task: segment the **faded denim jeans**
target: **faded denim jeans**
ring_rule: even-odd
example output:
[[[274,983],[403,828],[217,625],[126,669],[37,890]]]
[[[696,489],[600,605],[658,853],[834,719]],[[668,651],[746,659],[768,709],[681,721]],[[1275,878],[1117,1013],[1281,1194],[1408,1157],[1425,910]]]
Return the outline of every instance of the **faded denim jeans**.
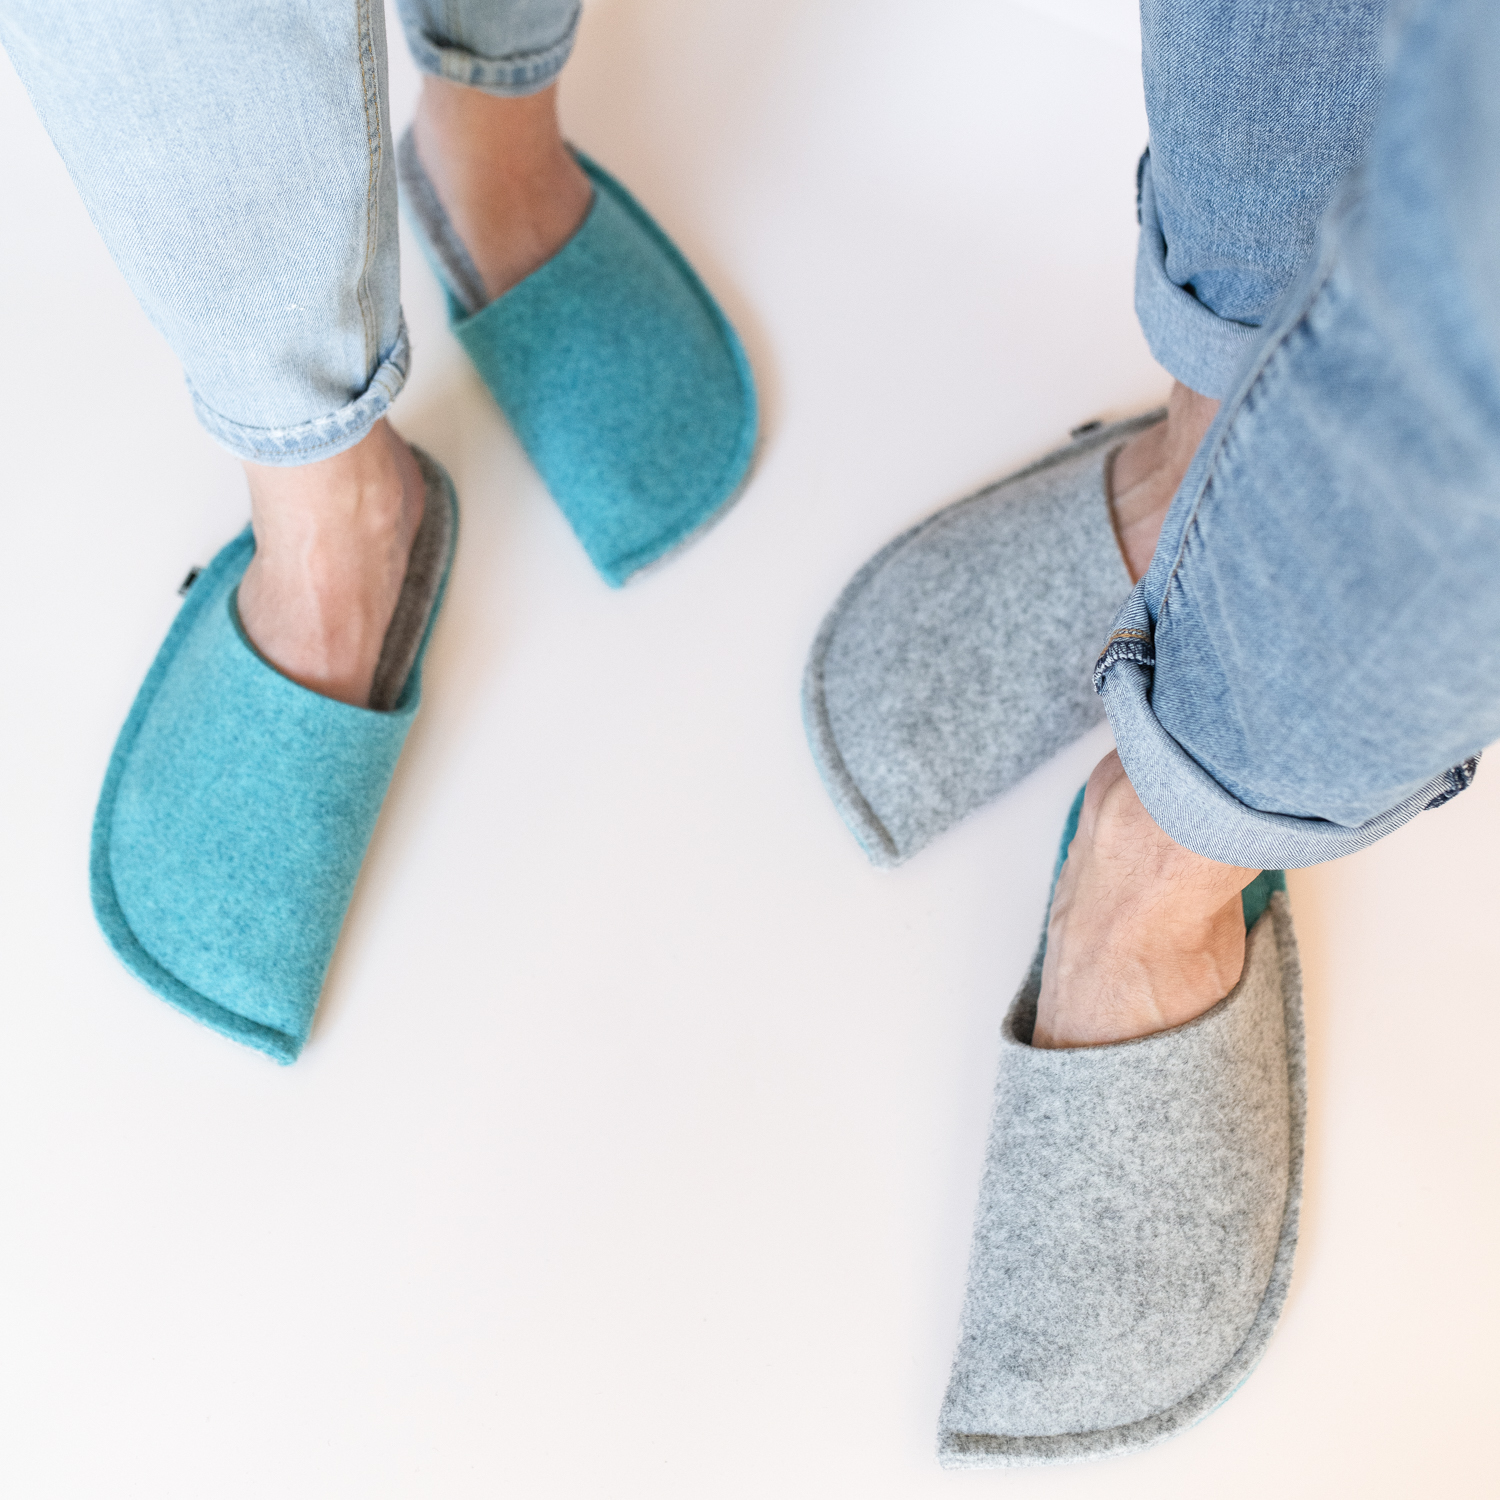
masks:
[[[1468,783],[1476,753],[1500,731],[1500,92],[1500,7],[1491,0],[1410,0],[1387,38],[1381,0],[1143,0],[1143,64],[1152,138],[1141,169],[1137,306],[1151,348],[1173,376],[1226,403],[1172,507],[1152,567],[1122,614],[1097,674],[1127,772],[1157,823],[1190,848],[1240,865],[1300,866],[1351,852]],[[383,11],[375,0],[0,0],[0,36],[131,287],[182,361],[204,426],[237,455],[265,463],[308,463],[358,442],[403,385],[409,356],[400,307]],[[578,0],[400,0],[410,45],[424,70],[498,94],[544,88],[567,59]]]
[[[1136,281],[1136,309],[1153,355],[1179,381],[1206,396],[1224,398],[1241,360],[1312,250],[1318,224],[1340,179],[1362,158],[1378,102],[1385,0],[1141,0],[1142,66],[1151,140],[1137,178],[1141,232]]]
[[[410,354],[400,306],[395,174],[388,105],[384,10],[375,0],[0,0],[0,37],[104,239],[139,301],[182,362],[201,423],[236,456],[265,464],[296,465],[330,456],[358,442],[386,410],[406,379]],[[530,94],[552,82],[570,53],[579,0],[401,0],[401,15],[421,69],[498,95]]]
[[[1143,315],[1154,346],[1188,385],[1195,367],[1169,358],[1191,347],[1189,303],[1220,321],[1259,329],[1206,342],[1212,372],[1242,343],[1228,378],[1204,382],[1225,403],[1174,500],[1151,566],[1117,619],[1096,673],[1124,766],[1145,806],[1168,835],[1205,856],[1244,866],[1299,867],[1350,854],[1469,785],[1480,749],[1500,735],[1500,95],[1500,6],[1493,0],[1417,0],[1399,6],[1382,50],[1327,51],[1269,90],[1289,98],[1328,87],[1347,112],[1307,112],[1306,128],[1327,138],[1278,141],[1259,112],[1236,121],[1224,90],[1212,90],[1196,160],[1178,102],[1170,128],[1189,164],[1162,187],[1156,119],[1142,198]],[[1182,177],[1194,202],[1215,195],[1193,175],[1226,142],[1273,143],[1272,159],[1256,179],[1271,222],[1227,230],[1219,253],[1185,230],[1185,251],[1174,243]],[[1241,50],[1234,35],[1216,35],[1200,25],[1206,72]],[[1328,4],[1324,12],[1362,37],[1368,6]],[[1188,265],[1200,279],[1179,289],[1178,312],[1151,321]],[[1275,285],[1305,234],[1311,250],[1278,296]],[[1201,6],[1227,23],[1275,7]],[[1311,224],[1307,208],[1325,187],[1333,198]],[[1371,79],[1368,61],[1384,52],[1383,78]],[[1314,175],[1301,185],[1288,179],[1310,163]],[[1355,165],[1339,179],[1330,169],[1351,156]],[[1290,55],[1272,49],[1263,71]]]

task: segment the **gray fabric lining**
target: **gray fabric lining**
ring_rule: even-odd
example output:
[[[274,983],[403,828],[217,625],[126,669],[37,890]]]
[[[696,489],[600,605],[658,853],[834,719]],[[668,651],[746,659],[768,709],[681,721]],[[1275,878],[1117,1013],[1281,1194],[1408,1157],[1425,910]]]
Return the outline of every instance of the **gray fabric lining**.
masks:
[[[443,469],[418,448],[412,448],[424,479],[424,512],[412,547],[404,580],[374,674],[368,707],[380,712],[396,708],[404,692],[437,600],[455,541],[456,515],[449,479]]]
[[[1092,665],[1131,586],[1113,527],[1106,489],[1107,465],[1128,436],[1163,419],[1158,411],[1093,431],[1018,473],[934,515],[890,543],[857,573],[829,613],[810,652],[803,688],[804,717],[815,760],[839,812],[874,864],[897,865],[965,815],[997,796],[1104,717],[1091,683]]]
[[[1148,1447],[1195,1423],[1233,1393],[1263,1355],[1287,1294],[1296,1240],[1302,1176],[1305,1086],[1300,970],[1287,897],[1278,891],[1248,937],[1245,970],[1233,993],[1201,1017],[1171,1031],[1113,1046],[1052,1051],[1028,1045],[1040,983],[1040,954],[1007,1017],[985,1176],[980,1195],[961,1337],[939,1426],[939,1462],[958,1469],[1086,1460]]]
[[[412,131],[409,127],[399,141],[396,154],[399,188],[408,212],[408,219],[437,275],[452,298],[470,316],[482,309],[489,301],[482,279],[469,253],[458,237],[417,152]]]

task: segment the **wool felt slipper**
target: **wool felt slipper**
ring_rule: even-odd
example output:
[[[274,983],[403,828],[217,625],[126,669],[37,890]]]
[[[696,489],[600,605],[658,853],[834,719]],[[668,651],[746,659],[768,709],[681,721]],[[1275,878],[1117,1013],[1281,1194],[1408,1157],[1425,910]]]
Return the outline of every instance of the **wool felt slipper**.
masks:
[[[939,1462],[953,1468],[1035,1465],[1099,1458],[1150,1446],[1197,1422],[1235,1392],[1262,1356],[1281,1311],[1292,1271],[1301,1194],[1305,1091],[1300,969],[1283,874],[1272,870],[1251,883],[1242,898],[1248,932],[1244,970],[1232,993],[1194,1021],[1151,1036],[1106,1046],[1045,1051],[1031,1046],[1045,942],[1004,1022],[998,1083],[957,1354],[939,1424]],[[1064,854],[1076,828],[1081,792],[1062,845]]]
[[[604,580],[616,587],[696,534],[735,497],[748,473],[757,437],[757,404],[752,373],[736,332],[681,254],[623,186],[583,154],[573,153],[594,187],[593,202],[581,227],[552,259],[494,301],[487,302],[482,281],[426,176],[409,130],[398,147],[398,166],[406,215],[447,295],[451,326]]]
[[[136,698],[113,753],[94,821],[91,861],[92,900],[100,927],[127,968],[162,998],[215,1030],[290,1064],[306,1041],[328,966],[389,781],[419,703],[422,661],[445,590],[457,533],[457,502],[445,471],[416,449],[425,484],[424,514],[375,676],[371,708],[354,707],[316,694],[276,672],[251,645],[238,618],[236,588],[255,551],[250,528],[227,545],[194,582]]]
[[[854,576],[826,618],[810,652],[803,683],[803,716],[815,763],[840,814],[874,865],[898,865],[963,817],[990,801],[1105,717],[1092,684],[1092,665],[1132,585],[1114,532],[1107,491],[1109,464],[1128,437],[1162,419],[1161,411],[1093,430],[1007,479],[938,512],[889,543]]]

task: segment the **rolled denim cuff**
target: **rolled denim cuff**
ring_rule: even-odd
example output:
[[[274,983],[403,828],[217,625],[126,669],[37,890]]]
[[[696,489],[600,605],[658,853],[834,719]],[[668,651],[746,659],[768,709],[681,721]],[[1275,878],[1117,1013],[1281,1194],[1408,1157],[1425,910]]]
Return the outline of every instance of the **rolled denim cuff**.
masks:
[[[1188,289],[1171,281],[1166,270],[1166,245],[1156,209],[1148,150],[1140,163],[1138,204],[1140,234],[1136,266],[1135,305],[1140,325],[1155,359],[1179,382],[1212,399],[1225,400],[1235,384],[1235,375],[1249,348],[1261,338],[1261,328],[1217,316]]]
[[[292,426],[278,428],[254,427],[238,423],[207,406],[189,383],[197,417],[205,430],[239,459],[272,466],[298,466],[333,456],[357,444],[384,414],[406,382],[410,360],[410,347],[403,319],[396,340],[379,365],[362,394],[335,411]]]
[[[495,57],[484,56],[409,23],[406,28],[409,48],[420,71],[500,97],[522,97],[539,92],[554,81],[566,62],[574,44],[581,8],[576,4],[559,39],[542,47]]]
[[[1104,702],[1122,764],[1137,795],[1158,826],[1181,845],[1201,855],[1227,864],[1260,869],[1297,869],[1337,859],[1369,846],[1427,809],[1446,802],[1473,783],[1478,755],[1444,772],[1374,818],[1352,827],[1321,819],[1270,813],[1251,807],[1225,788],[1166,731],[1152,709],[1151,690],[1155,660],[1150,619],[1139,584],[1120,614],[1095,668],[1094,683]]]

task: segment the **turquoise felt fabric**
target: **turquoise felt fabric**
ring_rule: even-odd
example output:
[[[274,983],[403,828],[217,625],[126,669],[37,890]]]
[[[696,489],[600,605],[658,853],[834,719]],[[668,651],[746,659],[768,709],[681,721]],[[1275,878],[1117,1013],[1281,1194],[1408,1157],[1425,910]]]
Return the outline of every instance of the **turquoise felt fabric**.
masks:
[[[752,373],[736,332],[680,253],[624,187],[581,153],[575,153],[594,186],[593,205],[578,232],[550,261],[505,294],[469,317],[449,292],[451,324],[598,571],[615,587],[683,541],[733,499],[749,469],[757,434],[757,403]]]
[[[1285,873],[1280,870],[1269,870],[1263,872],[1242,891],[1242,904],[1247,933],[1266,910],[1273,892],[1286,890]],[[1077,832],[1086,789],[1080,789],[1069,810],[1052,879],[1052,890],[1054,891],[1070,846]],[[1050,912],[1051,899],[1050,893],[1048,907]]]
[[[112,947],[130,971],[163,998],[201,1022],[286,1064],[296,1059],[305,1041],[369,838],[420,698],[421,663],[442,596],[434,603],[417,659],[393,712],[376,712],[324,698],[280,675],[258,655],[239,625],[236,590],[255,548],[248,527],[197,578],[143,684],[117,742],[96,813],[90,864],[95,914]]]

